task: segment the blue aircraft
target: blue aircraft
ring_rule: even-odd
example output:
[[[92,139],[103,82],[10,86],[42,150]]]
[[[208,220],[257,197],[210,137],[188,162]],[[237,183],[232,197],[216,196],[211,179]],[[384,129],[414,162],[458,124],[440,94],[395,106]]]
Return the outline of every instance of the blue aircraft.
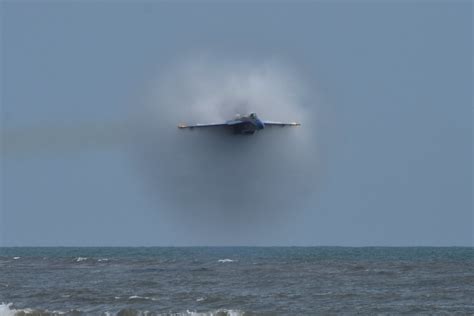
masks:
[[[223,127],[231,130],[236,134],[252,135],[257,131],[262,130],[266,127],[270,127],[277,126],[281,127],[292,126],[300,126],[300,123],[292,122],[287,123],[279,122],[268,121],[262,120],[257,117],[256,113],[251,113],[248,115],[237,115],[235,119],[227,121],[223,123],[196,124],[192,125],[183,124],[179,124],[177,128],[183,129],[206,128],[219,127]]]

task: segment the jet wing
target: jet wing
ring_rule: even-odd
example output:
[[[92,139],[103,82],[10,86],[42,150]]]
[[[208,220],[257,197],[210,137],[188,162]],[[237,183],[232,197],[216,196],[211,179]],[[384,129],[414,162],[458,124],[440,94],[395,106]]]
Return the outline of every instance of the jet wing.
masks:
[[[178,125],[178,128],[183,129],[187,128],[191,129],[196,128],[216,127],[227,126],[227,124],[225,123],[219,123],[201,124],[194,124],[190,125],[183,123],[182,123]]]
[[[238,119],[236,120],[231,120],[226,122],[225,124],[229,126],[238,125],[238,124],[242,124],[246,123],[245,121]]]
[[[278,126],[282,127],[289,126],[301,126],[301,124],[296,122],[280,122],[266,121],[262,121],[266,127],[269,126]]]

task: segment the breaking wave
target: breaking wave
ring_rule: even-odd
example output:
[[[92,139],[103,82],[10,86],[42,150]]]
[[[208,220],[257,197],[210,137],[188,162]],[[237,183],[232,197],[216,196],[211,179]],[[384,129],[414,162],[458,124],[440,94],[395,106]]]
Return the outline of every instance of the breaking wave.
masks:
[[[165,313],[160,313],[143,310],[139,310],[126,308],[115,312],[109,311],[104,311],[98,315],[110,316],[114,315],[121,316],[139,316],[143,315],[152,316],[243,316],[249,314],[242,311],[236,310],[218,309],[213,311],[201,312],[187,310],[182,312],[174,313],[175,312]],[[24,316],[28,315],[35,316],[51,316],[64,315],[69,316],[89,315],[90,313],[80,310],[58,311],[52,311],[48,310],[27,308],[19,309],[15,308],[12,303],[2,303],[0,306],[0,316]]]
[[[76,263],[77,262],[80,262],[88,260],[88,258],[86,257],[79,257],[75,258]]]

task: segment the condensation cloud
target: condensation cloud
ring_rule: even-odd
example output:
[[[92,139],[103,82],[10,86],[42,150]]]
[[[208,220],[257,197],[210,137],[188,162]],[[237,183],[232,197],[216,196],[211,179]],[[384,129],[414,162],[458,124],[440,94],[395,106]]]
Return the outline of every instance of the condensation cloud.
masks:
[[[308,209],[316,198],[318,179],[317,120],[316,116],[317,98],[291,68],[275,61],[254,62],[221,60],[201,58],[176,64],[161,72],[150,86],[149,96],[146,101],[146,117],[141,124],[146,127],[140,136],[143,147],[140,168],[149,185],[148,189],[157,203],[158,218],[170,225],[176,225],[178,233],[189,234],[190,238],[198,243],[209,243],[214,240],[219,244],[256,244],[304,209]],[[263,119],[277,121],[298,121],[302,123],[302,127],[268,128],[251,136],[235,135],[212,129],[181,130],[176,127],[180,123],[197,123],[220,122],[231,119],[237,114],[247,114],[254,111]]]

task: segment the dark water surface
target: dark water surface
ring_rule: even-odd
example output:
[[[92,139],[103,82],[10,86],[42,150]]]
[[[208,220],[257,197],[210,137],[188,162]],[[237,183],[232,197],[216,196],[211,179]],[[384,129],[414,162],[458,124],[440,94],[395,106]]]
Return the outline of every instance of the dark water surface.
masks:
[[[403,248],[287,247],[213,247],[171,248],[147,248],[0,248],[0,315],[54,313],[65,313],[73,315],[92,314],[110,314],[131,315],[147,314],[210,315],[298,314],[357,313],[369,314],[380,313],[451,313],[474,314],[474,248],[437,248],[425,247]]]

